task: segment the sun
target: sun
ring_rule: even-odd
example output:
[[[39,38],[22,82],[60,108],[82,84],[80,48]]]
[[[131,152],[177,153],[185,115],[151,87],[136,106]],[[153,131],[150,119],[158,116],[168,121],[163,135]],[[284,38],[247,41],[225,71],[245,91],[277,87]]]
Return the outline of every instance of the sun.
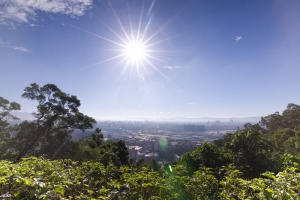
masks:
[[[125,51],[125,55],[127,59],[133,63],[141,62],[145,59],[146,55],[146,48],[143,44],[142,42],[138,41],[129,41],[126,45]]]
[[[154,20],[154,8],[155,0],[150,4],[143,0],[143,4],[140,13],[135,12],[131,13],[128,9],[128,19],[126,15],[119,16],[111,4],[109,6],[115,19],[114,25],[108,24],[95,16],[94,16],[108,31],[109,35],[103,36],[75,26],[71,25],[75,28],[97,37],[105,41],[109,44],[109,48],[105,49],[107,52],[112,51],[111,57],[93,64],[88,67],[98,65],[115,60],[119,60],[114,67],[123,67],[121,73],[123,74],[125,70],[130,69],[130,74],[135,67],[138,73],[143,71],[148,73],[149,69],[153,69],[159,73],[167,79],[163,73],[161,72],[157,63],[164,63],[169,66],[170,62],[163,59],[162,53],[167,53],[172,51],[167,51],[161,48],[162,43],[168,41],[173,37],[167,37],[161,38],[160,34],[164,32],[163,31],[170,23],[174,17],[172,17],[157,27],[152,25],[152,21]],[[145,8],[145,5],[149,5],[149,9]]]

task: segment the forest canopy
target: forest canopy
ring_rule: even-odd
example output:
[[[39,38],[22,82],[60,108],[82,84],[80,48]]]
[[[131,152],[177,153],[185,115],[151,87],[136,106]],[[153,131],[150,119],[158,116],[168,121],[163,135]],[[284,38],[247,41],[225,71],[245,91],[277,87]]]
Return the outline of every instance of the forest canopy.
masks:
[[[147,163],[142,160],[134,160],[129,158],[129,153],[124,141],[104,141],[101,129],[95,128],[91,136],[80,140],[72,140],[71,133],[76,130],[84,131],[92,129],[96,120],[79,112],[80,102],[76,96],[68,94],[62,91],[54,84],[48,84],[41,86],[34,83],[25,88],[22,97],[37,102],[37,110],[32,115],[36,118],[32,121],[24,121],[12,127],[9,122],[18,118],[12,115],[11,111],[22,109],[19,104],[0,97],[0,195],[8,194],[17,199],[300,199],[300,156],[299,152],[300,144],[300,106],[293,104],[288,104],[287,109],[281,113],[277,112],[261,118],[260,122],[256,124],[246,123],[244,128],[211,143],[206,142],[192,151],[184,154],[178,162],[159,164],[155,159]]]

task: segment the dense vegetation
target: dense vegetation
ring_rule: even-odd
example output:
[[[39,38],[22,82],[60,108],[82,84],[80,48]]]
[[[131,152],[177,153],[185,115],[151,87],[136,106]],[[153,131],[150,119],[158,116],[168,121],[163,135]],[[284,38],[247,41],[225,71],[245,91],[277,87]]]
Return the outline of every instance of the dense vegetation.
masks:
[[[179,163],[165,163],[161,167],[154,159],[149,163],[145,163],[141,160],[137,161],[130,159],[124,141],[103,141],[103,136],[100,129],[95,129],[92,136],[79,141],[71,140],[70,134],[75,130],[83,130],[91,129],[96,120],[79,112],[80,101],[74,96],[64,93],[56,85],[48,84],[42,87],[36,84],[31,84],[25,91],[22,96],[38,103],[34,121],[26,121],[11,127],[8,120],[18,119],[10,113],[14,110],[20,110],[20,105],[0,97],[0,194],[12,195],[12,199],[179,199],[300,199],[300,156],[299,152],[300,144],[300,106],[291,103],[281,115],[277,112],[262,118],[258,124],[245,124],[245,129],[232,134],[226,134],[223,138],[210,143],[205,143],[191,152],[184,154]]]

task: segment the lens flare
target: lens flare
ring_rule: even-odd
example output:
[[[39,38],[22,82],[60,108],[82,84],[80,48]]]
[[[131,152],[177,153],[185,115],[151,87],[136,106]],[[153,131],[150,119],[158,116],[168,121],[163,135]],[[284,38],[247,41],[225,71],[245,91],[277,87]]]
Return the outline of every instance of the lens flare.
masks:
[[[169,167],[170,172],[172,172],[172,168],[170,164]]]

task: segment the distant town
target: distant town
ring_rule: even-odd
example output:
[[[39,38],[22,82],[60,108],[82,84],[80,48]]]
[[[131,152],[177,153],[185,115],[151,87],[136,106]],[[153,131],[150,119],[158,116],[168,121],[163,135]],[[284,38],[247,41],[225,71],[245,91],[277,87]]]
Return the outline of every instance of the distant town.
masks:
[[[203,122],[171,122],[141,121],[98,121],[96,127],[101,128],[101,132],[104,136],[104,140],[124,140],[129,150],[130,157],[135,160],[144,159],[146,162],[154,159],[158,161],[178,161],[180,157],[184,153],[192,150],[204,142],[211,142],[220,138],[227,133],[233,133],[239,129],[243,129],[246,122],[237,122],[230,119],[226,122],[218,120]],[[75,131],[72,135],[72,139],[79,140],[88,137],[93,133],[90,131],[83,132],[79,131]]]

